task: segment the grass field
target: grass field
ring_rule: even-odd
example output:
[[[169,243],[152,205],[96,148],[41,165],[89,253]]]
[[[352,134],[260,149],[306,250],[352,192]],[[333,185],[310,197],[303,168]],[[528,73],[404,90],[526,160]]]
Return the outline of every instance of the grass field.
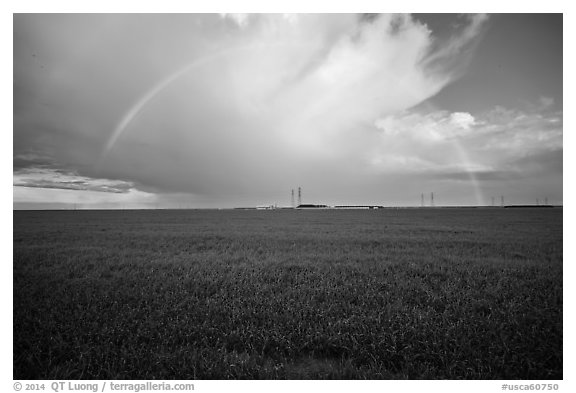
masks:
[[[14,211],[14,302],[14,379],[301,379],[335,378],[340,379],[562,379],[562,260],[562,209],[484,209],[389,209],[370,211],[233,211]]]

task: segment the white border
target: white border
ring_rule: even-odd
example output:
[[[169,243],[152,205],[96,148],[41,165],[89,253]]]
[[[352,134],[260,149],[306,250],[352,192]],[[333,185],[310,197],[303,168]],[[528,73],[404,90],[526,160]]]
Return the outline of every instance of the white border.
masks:
[[[144,12],[148,13],[187,12],[393,12],[502,12],[506,13],[533,12],[564,12],[564,71],[564,109],[564,137],[564,172],[570,174],[574,159],[572,154],[574,126],[571,95],[574,79],[570,70],[576,70],[574,62],[573,38],[575,37],[573,2],[549,0],[544,2],[504,2],[500,0],[488,0],[480,2],[440,1],[429,2],[405,0],[394,3],[374,0],[359,0],[335,3],[326,1],[294,0],[280,4],[262,0],[237,1],[223,0],[196,2],[179,0],[137,1],[102,0],[90,3],[70,0],[32,1],[10,0],[4,3],[0,23],[3,54],[12,54],[13,13],[102,12]],[[500,392],[503,381],[319,381],[230,381],[195,381],[196,391],[220,390],[224,391],[269,392],[273,389],[278,393],[321,388],[337,392],[358,389],[369,392],[399,391],[407,389],[416,391],[461,392],[464,388],[468,392]],[[12,370],[13,365],[12,348],[12,240],[13,216],[8,207],[12,208],[11,173],[7,168],[12,168],[11,156],[7,150],[1,155],[4,180],[2,184],[7,191],[2,195],[5,208],[2,213],[4,248],[0,273],[2,277],[1,290],[3,315],[7,317],[2,325],[2,354],[0,358],[0,370],[2,391],[13,391]],[[574,277],[574,247],[567,241],[564,257],[564,381],[559,381],[561,391],[576,391],[576,385],[573,371],[575,350],[574,339],[575,326],[573,308],[574,290],[571,284]],[[13,145],[13,135],[8,131],[13,125],[12,88],[13,62],[5,60],[2,64],[2,104],[5,126],[2,135],[2,149],[9,150]],[[573,198],[572,183],[569,177],[564,185],[564,233],[567,239],[571,239],[574,215],[572,206]],[[548,383],[551,381],[531,381],[527,383]],[[508,381],[520,385],[521,381]]]

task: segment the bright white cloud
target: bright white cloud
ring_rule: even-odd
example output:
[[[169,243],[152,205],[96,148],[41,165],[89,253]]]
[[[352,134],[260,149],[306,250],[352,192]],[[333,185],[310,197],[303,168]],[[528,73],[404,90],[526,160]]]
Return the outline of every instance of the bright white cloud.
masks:
[[[408,138],[415,143],[425,141],[436,143],[446,142],[457,137],[465,135],[472,132],[471,128],[475,123],[474,117],[468,113],[440,111],[431,112],[426,114],[421,114],[417,112],[406,111],[378,119],[375,123],[376,128],[380,129],[386,136],[397,136],[401,139]]]
[[[475,120],[473,116],[469,113],[463,112],[455,112],[450,115],[450,122],[454,125],[463,129],[467,130],[472,126],[475,124]]]

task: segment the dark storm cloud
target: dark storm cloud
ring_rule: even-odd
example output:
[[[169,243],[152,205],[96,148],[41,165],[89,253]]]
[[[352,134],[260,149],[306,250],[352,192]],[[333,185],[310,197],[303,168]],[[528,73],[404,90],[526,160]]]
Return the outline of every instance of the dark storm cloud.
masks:
[[[65,182],[67,181],[55,182],[44,179],[37,180],[39,181],[16,183],[13,185],[23,187],[53,189],[71,190],[90,191],[103,192],[120,193],[126,193],[131,187],[123,187],[99,185],[99,186],[92,185],[85,181],[77,181]]]
[[[31,168],[29,169],[22,169],[15,172],[14,177],[13,185],[19,187],[40,188],[70,190],[93,191],[98,192],[121,193],[128,193],[134,186],[133,184],[120,181],[115,181],[107,179],[97,179],[80,176],[76,173],[65,172],[61,170],[45,168]]]

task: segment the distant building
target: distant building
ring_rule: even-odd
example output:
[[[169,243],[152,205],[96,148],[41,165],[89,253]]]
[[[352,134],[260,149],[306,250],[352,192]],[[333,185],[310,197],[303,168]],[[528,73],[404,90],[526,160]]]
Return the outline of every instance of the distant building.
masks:
[[[379,209],[384,208],[384,206],[378,205],[336,205],[338,206],[334,206],[334,208],[339,209]]]

